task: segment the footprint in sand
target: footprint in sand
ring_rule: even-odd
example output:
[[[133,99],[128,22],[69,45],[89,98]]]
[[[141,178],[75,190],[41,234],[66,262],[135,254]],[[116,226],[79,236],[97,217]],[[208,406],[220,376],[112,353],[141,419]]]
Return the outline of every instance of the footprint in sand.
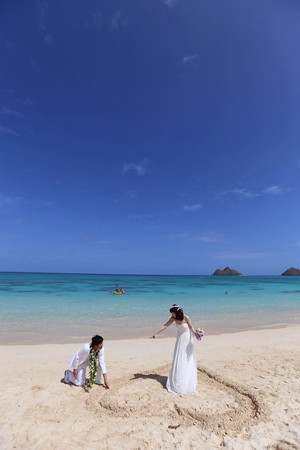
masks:
[[[34,391],[40,391],[46,389],[46,387],[44,386],[39,385],[35,385],[30,388]]]

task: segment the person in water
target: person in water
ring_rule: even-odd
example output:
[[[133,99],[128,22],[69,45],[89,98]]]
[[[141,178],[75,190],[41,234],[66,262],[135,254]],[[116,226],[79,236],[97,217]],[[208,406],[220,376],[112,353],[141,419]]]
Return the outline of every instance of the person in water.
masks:
[[[119,288],[117,284],[116,285],[116,289],[113,291],[117,293],[123,293],[121,294],[125,293],[124,289],[123,288]]]
[[[117,293],[119,293],[124,294],[125,292],[123,288],[119,288],[117,284],[116,287],[116,288],[114,292]]]
[[[172,366],[167,380],[166,387],[168,391],[177,394],[198,395],[196,391],[197,381],[197,364],[193,341],[193,335],[196,335],[196,332],[189,317],[183,313],[183,309],[179,305],[175,304],[170,308],[171,317],[151,338],[155,339],[157,334],[163,331],[174,322],[175,322],[177,330],[177,336],[173,356]]]

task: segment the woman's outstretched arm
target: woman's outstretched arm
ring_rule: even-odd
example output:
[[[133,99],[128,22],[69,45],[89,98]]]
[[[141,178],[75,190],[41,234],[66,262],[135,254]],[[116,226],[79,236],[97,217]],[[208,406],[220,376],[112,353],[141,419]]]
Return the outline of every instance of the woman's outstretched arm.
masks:
[[[172,324],[175,319],[172,317],[171,317],[166,324],[161,327],[158,331],[151,336],[151,338],[155,339],[157,334],[165,330],[168,326]]]

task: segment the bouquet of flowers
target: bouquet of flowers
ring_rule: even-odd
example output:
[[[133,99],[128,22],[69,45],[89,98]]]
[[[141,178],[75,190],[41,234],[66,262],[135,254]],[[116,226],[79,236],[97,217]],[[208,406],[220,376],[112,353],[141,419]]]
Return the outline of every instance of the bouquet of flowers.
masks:
[[[196,331],[196,339],[200,341],[204,335],[204,333],[203,329],[197,328]]]

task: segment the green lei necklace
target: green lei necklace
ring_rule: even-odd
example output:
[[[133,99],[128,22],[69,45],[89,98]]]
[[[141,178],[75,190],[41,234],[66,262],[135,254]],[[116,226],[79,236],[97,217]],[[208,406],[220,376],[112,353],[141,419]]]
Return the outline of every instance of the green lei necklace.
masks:
[[[89,377],[88,386],[90,390],[95,382],[97,375],[97,353],[93,348],[90,350],[89,367]]]

